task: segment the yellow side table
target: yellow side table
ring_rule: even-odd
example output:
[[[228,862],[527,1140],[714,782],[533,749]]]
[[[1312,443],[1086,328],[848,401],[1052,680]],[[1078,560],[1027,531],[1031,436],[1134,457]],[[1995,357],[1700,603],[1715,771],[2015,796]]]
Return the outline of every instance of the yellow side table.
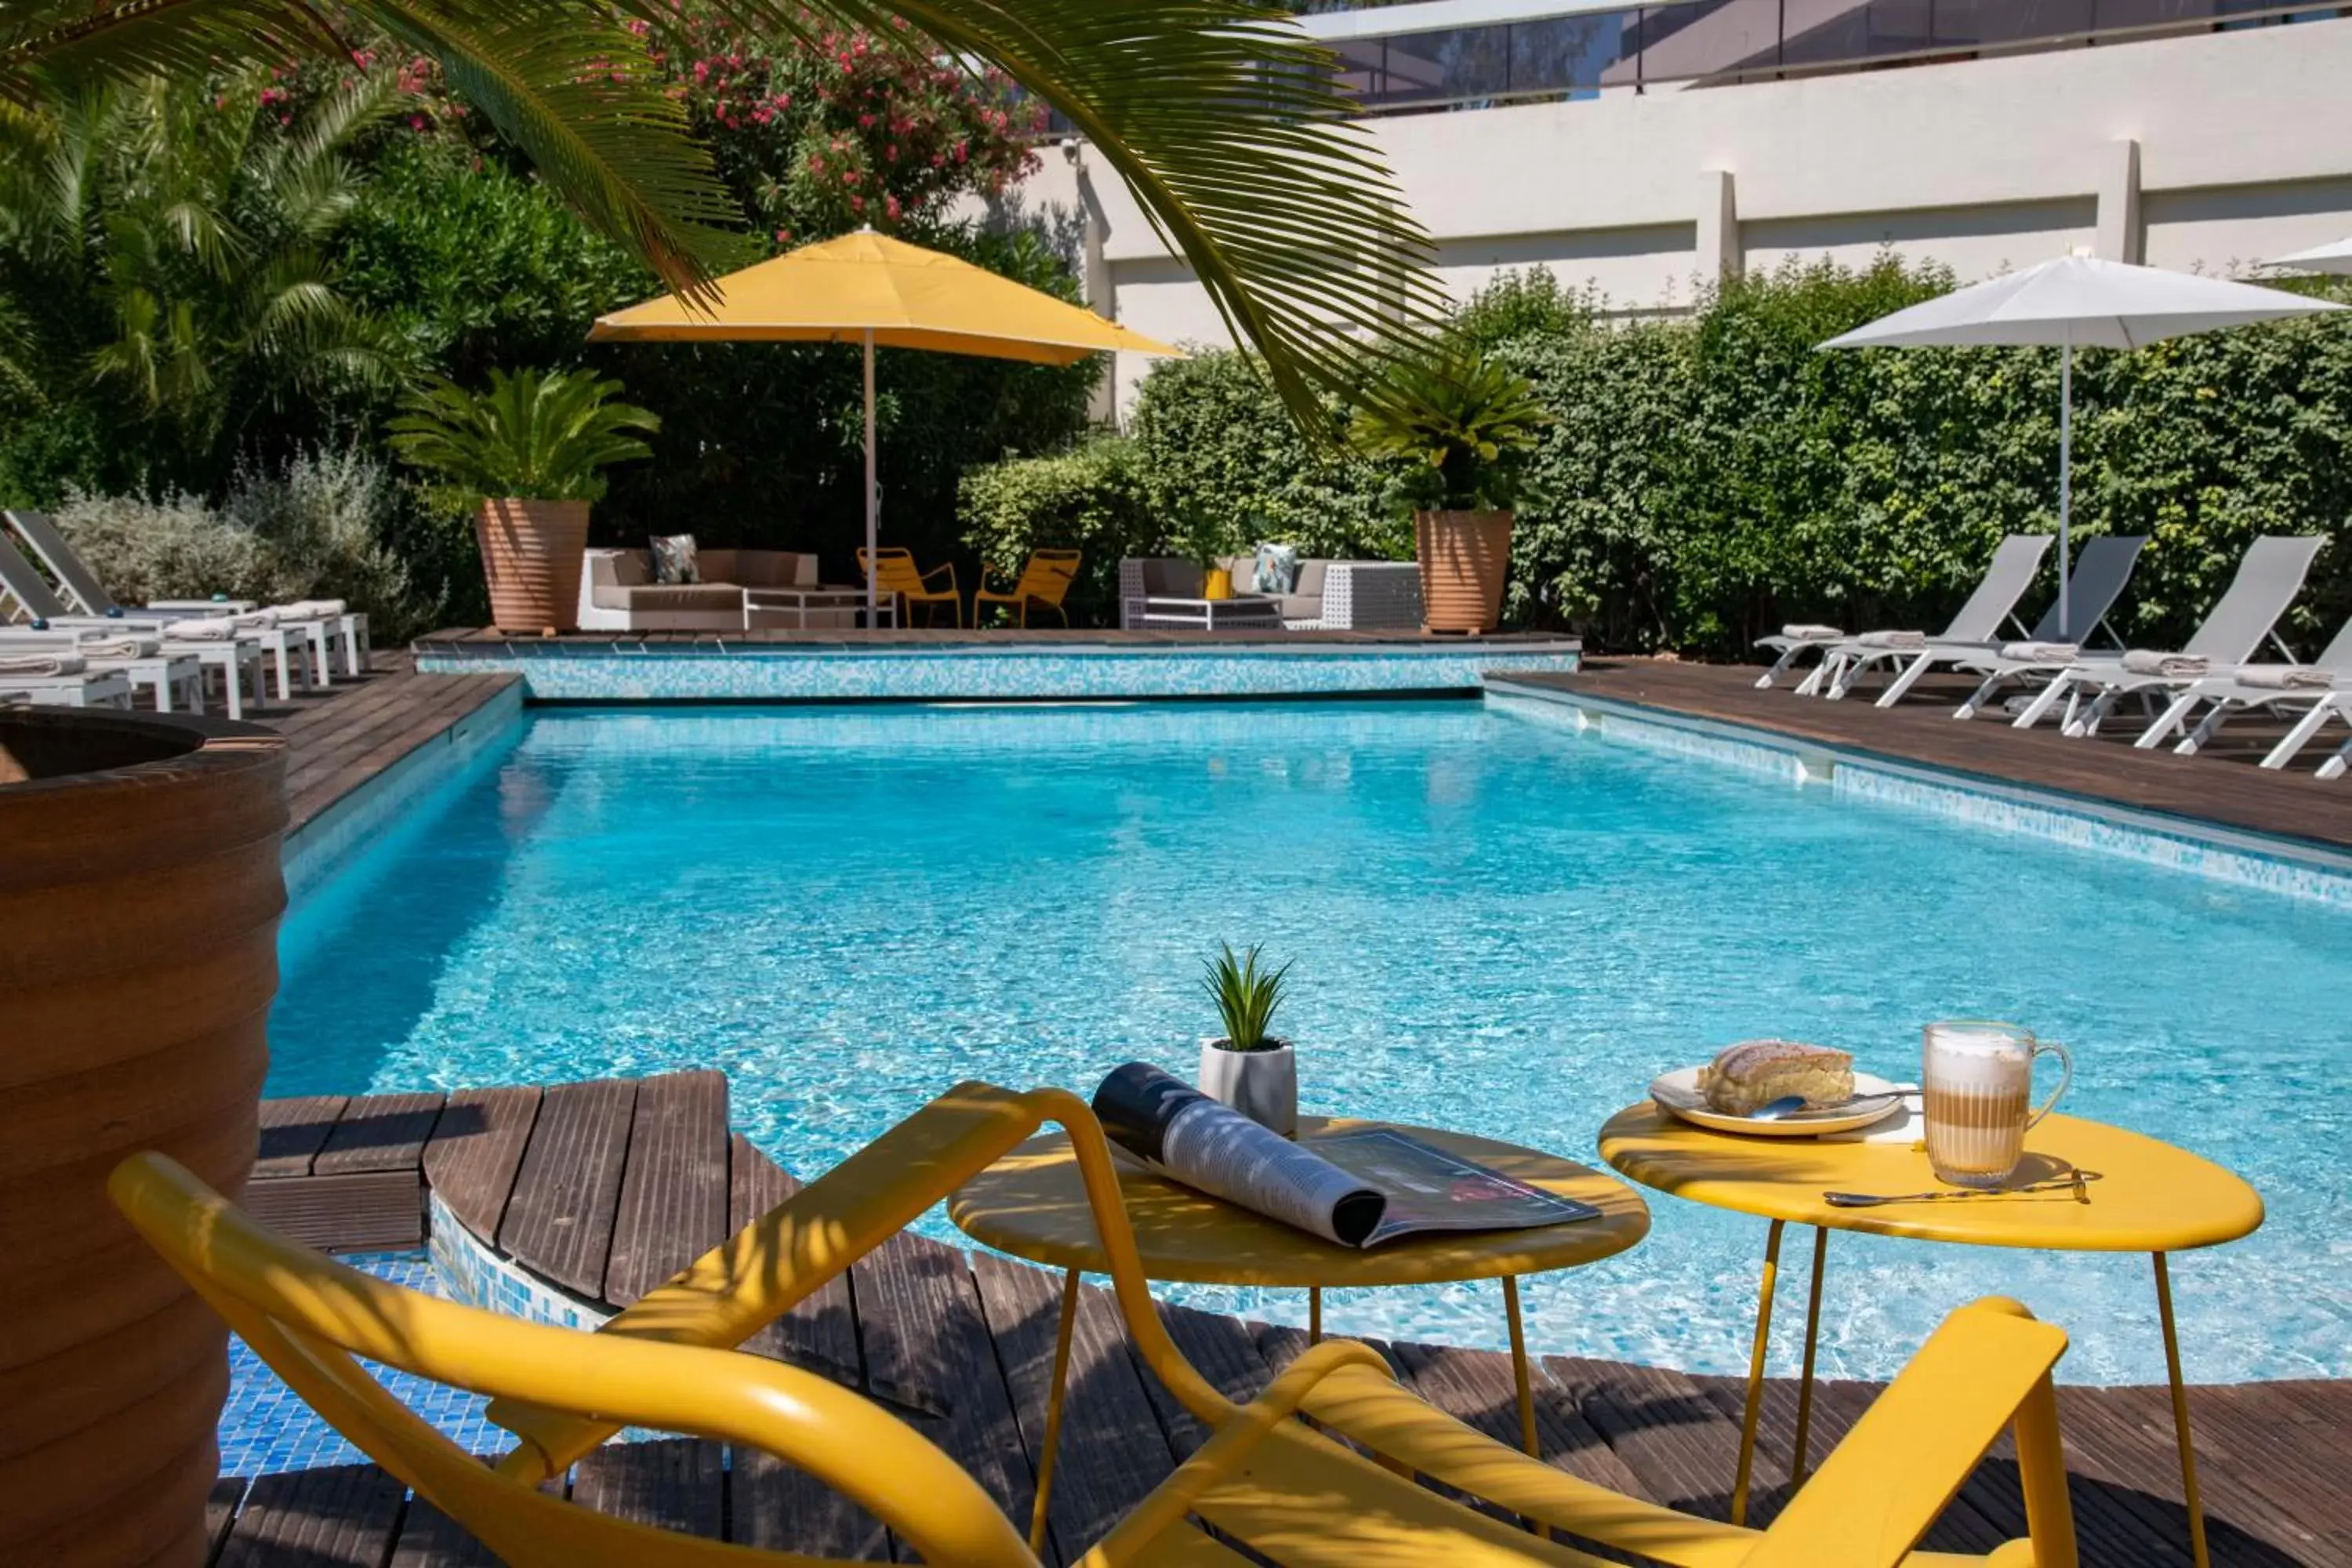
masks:
[[[1121,1154],[1121,1193],[1147,1277],[1157,1281],[1307,1289],[1311,1338],[1320,1340],[1320,1294],[1325,1288],[1412,1285],[1499,1279],[1502,1285],[1523,1442],[1531,1454],[1538,1452],[1534,1406],[1517,1291],[1519,1277],[1589,1263],[1626,1250],[1647,1235],[1650,1215],[1642,1197],[1625,1184],[1589,1167],[1515,1145],[1440,1130],[1351,1120],[1302,1116],[1298,1140],[1387,1125],[1517,1179],[1599,1209],[1600,1217],[1534,1228],[1405,1237],[1368,1249],[1341,1247],[1160,1177]],[[975,1240],[1016,1257],[1066,1271],[1030,1536],[1033,1549],[1042,1549],[1082,1272],[1108,1269],[1066,1137],[1055,1134],[1029,1141],[959,1190],[950,1201],[950,1219]]]
[[[2257,1229],[2264,1215],[2261,1198],[2242,1177],[2171,1144],[2106,1124],[2053,1113],[2027,1133],[2025,1160],[2012,1184],[2062,1176],[2074,1169],[2100,1175],[2081,1188],[1854,1208],[1831,1206],[1823,1197],[1828,1190],[1888,1195],[1942,1189],[1917,1145],[1741,1136],[1698,1128],[1644,1100],[1612,1116],[1600,1135],[1601,1155],[1621,1173],[1656,1191],[1770,1220],[1730,1517],[1744,1523],[1752,1470],[1774,1289],[1784,1226],[1791,1222],[1815,1227],[1791,1484],[1801,1484],[1807,1468],[1815,1355],[1828,1229],[1958,1244],[2056,1250],[2146,1252],[2151,1254],[2194,1562],[2205,1568],[2209,1560],[2168,1277],[2167,1254],[2234,1240]]]

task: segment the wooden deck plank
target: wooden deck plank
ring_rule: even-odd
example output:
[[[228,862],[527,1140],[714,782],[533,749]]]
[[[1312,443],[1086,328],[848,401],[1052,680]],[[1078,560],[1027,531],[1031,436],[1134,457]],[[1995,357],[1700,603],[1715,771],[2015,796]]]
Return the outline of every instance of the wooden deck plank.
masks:
[[[1401,1342],[1391,1347],[1415,1391],[1440,1409],[1515,1450],[1522,1447],[1516,1384],[1510,1360],[1505,1352]],[[1570,1390],[1547,1374],[1539,1364],[1530,1364],[1531,1384],[1536,1407],[1538,1451],[1545,1461],[1580,1478],[1629,1495],[1648,1498],[1640,1478],[1613,1450],[1580,1408]]]
[[[634,1080],[597,1080],[548,1087],[496,1239],[499,1248],[548,1279],[593,1300],[601,1290],[607,1267],[637,1087]]]
[[[205,1507],[205,1562],[208,1565],[217,1560],[248,1486],[247,1479],[241,1477],[222,1476],[215,1481],[209,1490]]]
[[[1065,1563],[1076,1559],[1171,1473],[1177,1459],[1139,1373],[1116,1303],[1106,1291],[1082,1284],[1075,1321],[1058,1454],[1048,1512],[1054,1540]],[[1013,1395],[1013,1410],[1033,1463],[1040,1463],[1064,1281],[1056,1273],[982,1252],[972,1258],[972,1269],[998,1355]]]
[[[864,1380],[853,1301],[851,1276],[845,1272],[824,1284],[744,1345],[745,1349],[822,1373],[848,1387],[862,1387]],[[730,1138],[730,1232],[741,1230],[797,1191],[800,1184],[739,1133]]]
[[[2028,731],[1994,720],[1955,721],[1949,714],[1975,683],[1925,679],[1904,703],[1885,710],[1858,697],[1836,702],[1800,697],[1785,688],[1757,690],[1756,668],[1627,659],[1591,662],[1574,675],[1514,675],[1496,679],[1493,689],[1577,692],[1671,712],[1768,730],[1783,736],[1935,767],[1992,782],[2020,784],[2136,808],[2341,847],[2352,847],[2352,791],[2312,774],[2326,751],[2315,745],[2294,766],[2278,772],[2252,766],[2244,752],[2178,756],[2166,748],[2139,751],[2130,743],[2144,725],[2111,722],[2097,737],[2071,740],[2048,722]]]
[[[574,1503],[611,1516],[687,1535],[719,1539],[725,1525],[725,1451],[722,1444],[684,1437],[636,1442],[609,1442],[583,1458],[575,1468],[571,1496]]]
[[[1026,1531],[1034,1497],[1032,1470],[968,1262],[961,1250],[902,1232],[853,1267],[853,1288],[868,1387],[971,1474],[1018,1528]],[[903,1543],[893,1541],[894,1554],[905,1558]]]
[[[1548,1373],[1570,1391],[1580,1411],[1657,1501],[1708,1519],[1726,1520],[1737,1462],[1738,1433],[1690,1379],[1680,1373],[1570,1357],[1544,1357],[1541,1363]]]
[[[602,1295],[605,1302],[625,1307],[725,1240],[728,1231],[729,1175],[728,1085],[724,1073],[706,1070],[649,1076],[638,1084]]]
[[[253,1482],[217,1561],[219,1568],[385,1568],[407,1491],[402,1482],[373,1465],[347,1465],[261,1477]]]
[[[423,1153],[446,1100],[439,1092],[356,1097],[348,1102],[312,1163],[312,1174],[323,1175],[410,1170],[421,1171]]]
[[[425,1498],[412,1495],[391,1554],[389,1568],[501,1568],[501,1560],[478,1539]]]
[[[1226,1314],[1202,1311],[1161,1301],[1154,1304],[1175,1345],[1194,1368],[1229,1399],[1240,1404],[1255,1397],[1274,1376],[1244,1321]],[[1188,1458],[1207,1439],[1208,1430],[1143,1364],[1139,1356],[1136,1357],[1139,1376],[1178,1460]]]
[[[256,1180],[308,1175],[311,1171],[314,1160],[326,1142],[349,1099],[345,1096],[325,1095],[265,1100],[261,1105],[258,1152],[251,1174]]]
[[[450,1094],[421,1158],[425,1179],[436,1195],[478,1237],[493,1241],[499,1234],[541,1106],[541,1089],[519,1087],[456,1091]]]

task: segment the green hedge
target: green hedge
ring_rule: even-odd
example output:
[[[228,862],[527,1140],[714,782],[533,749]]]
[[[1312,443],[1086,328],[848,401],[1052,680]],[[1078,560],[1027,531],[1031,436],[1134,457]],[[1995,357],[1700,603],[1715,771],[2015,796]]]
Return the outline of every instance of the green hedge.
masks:
[[[1948,273],[1885,258],[1864,269],[1794,266],[1727,288],[1686,321],[1614,322],[1540,272],[1506,279],[1465,307],[1462,324],[1533,381],[1557,416],[1536,464],[1538,498],[1521,508],[1507,617],[1515,625],[1578,630],[1601,649],[1735,657],[1787,619],[1934,627],[1951,614],[2003,533],[2055,528],[2058,365],[2050,349],[1916,349],[1823,353],[1814,346],[1838,332],[1952,286]],[[2077,535],[2122,531],[2153,536],[2116,624],[2132,641],[2158,645],[2185,637],[2228,581],[2248,541],[2263,532],[2340,531],[2352,502],[2352,321],[2321,318],[2170,341],[2135,353],[2083,351],[2076,363],[2074,519]],[[1118,471],[1118,502],[1055,489],[1052,508],[1023,501],[1051,488],[1006,466],[967,474],[962,492],[967,540],[994,560],[1014,562],[1028,545],[1061,543],[1066,511],[1126,509],[1118,537],[1139,550],[1173,547],[1183,505],[1205,505],[1244,536],[1295,539],[1314,552],[1396,558],[1410,555],[1409,529],[1381,505],[1384,475],[1371,465],[1308,453],[1239,355],[1206,354],[1156,369],[1144,384]],[[2299,647],[2312,651],[2352,612],[2352,548],[2327,551],[2289,624]]]

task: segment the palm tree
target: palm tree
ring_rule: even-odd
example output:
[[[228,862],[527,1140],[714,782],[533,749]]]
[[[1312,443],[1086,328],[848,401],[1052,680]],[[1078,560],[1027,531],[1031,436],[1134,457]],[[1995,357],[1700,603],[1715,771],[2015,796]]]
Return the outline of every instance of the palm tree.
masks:
[[[359,181],[341,153],[353,137],[390,111],[397,95],[382,74],[331,89],[283,125],[270,113],[222,114],[197,86],[152,78],[77,94],[46,113],[0,111],[0,292],[42,309],[0,316],[0,389],[37,406],[53,389],[96,384],[149,420],[196,467],[226,461],[224,436],[259,416],[329,402],[347,387],[391,379],[374,330],[336,290],[327,243],[358,198]],[[231,80],[221,88],[251,102],[258,84]]]
[[[733,23],[771,36],[805,37],[831,26],[891,38],[902,22],[947,57],[994,65],[1063,115],[1125,181],[1151,221],[1203,284],[1234,333],[1255,347],[1294,416],[1319,429],[1316,389],[1345,386],[1360,343],[1391,341],[1439,305],[1425,235],[1402,209],[1394,183],[1351,114],[1332,56],[1305,37],[1274,0],[709,0]],[[595,226],[632,247],[673,288],[699,289],[730,249],[738,216],[649,58],[648,44],[674,22],[673,0],[346,0],[334,13],[437,59],[450,85],[480,110]],[[348,57],[350,47],[326,12],[303,0],[10,0],[0,15],[0,99],[26,104],[62,89],[156,73],[192,79],[238,62],[279,63],[293,56]]]

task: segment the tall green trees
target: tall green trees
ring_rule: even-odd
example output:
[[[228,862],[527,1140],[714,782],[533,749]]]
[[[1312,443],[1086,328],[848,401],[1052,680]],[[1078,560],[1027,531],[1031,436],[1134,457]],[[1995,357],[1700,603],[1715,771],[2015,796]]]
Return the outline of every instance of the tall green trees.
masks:
[[[389,111],[394,94],[386,79],[362,74],[283,117],[254,79],[231,79],[212,90],[155,79],[80,95],[47,113],[0,114],[0,405],[10,417],[10,458],[34,464],[61,429],[108,437],[102,469],[125,484],[163,479],[201,490],[216,485],[244,437],[262,427],[310,433],[353,394],[386,383],[392,370],[377,331],[340,289],[333,246],[357,199],[360,181],[347,155],[352,141]]]

